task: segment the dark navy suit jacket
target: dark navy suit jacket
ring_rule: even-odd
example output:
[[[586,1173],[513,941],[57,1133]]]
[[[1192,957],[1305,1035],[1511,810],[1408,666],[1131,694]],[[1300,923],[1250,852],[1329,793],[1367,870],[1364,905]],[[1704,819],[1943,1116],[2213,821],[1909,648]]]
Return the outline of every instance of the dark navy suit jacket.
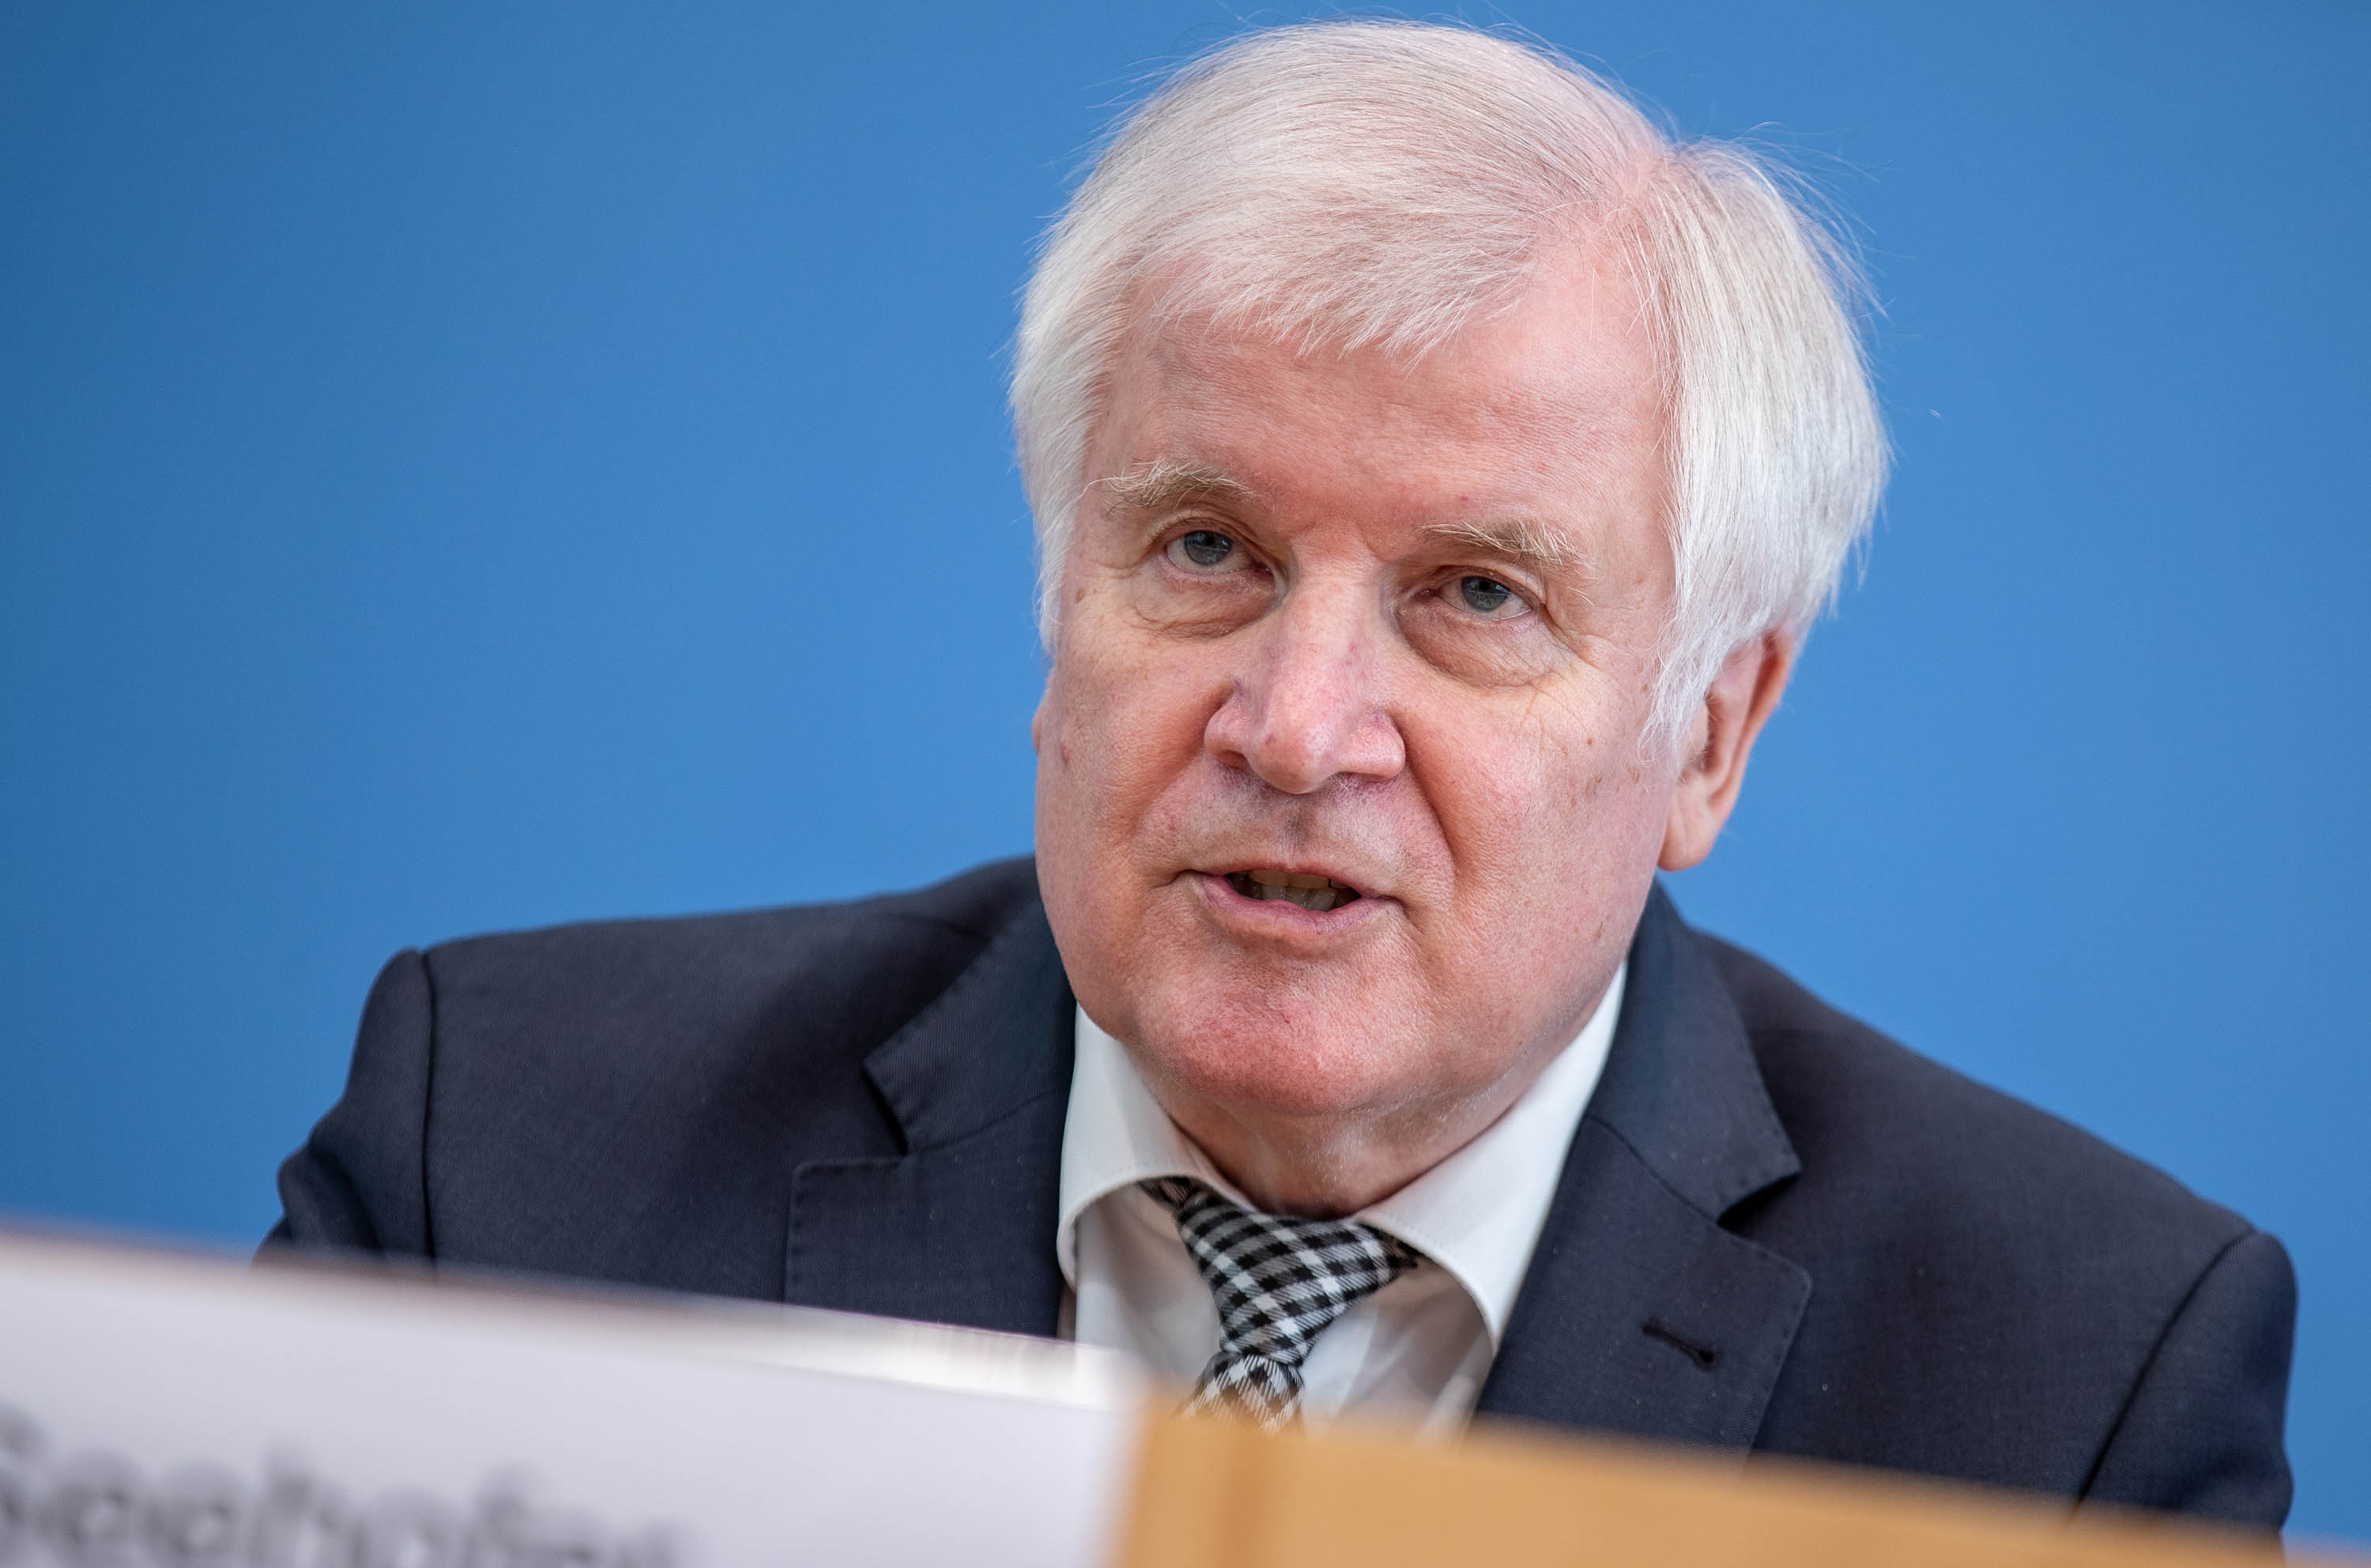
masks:
[[[2282,1435],[2296,1293],[2277,1240],[2059,1120],[1958,1077],[1830,1009],[1759,960],[1691,930],[1658,890],[1634,938],[1625,1004],[1603,1076],[1581,1124],[1479,1408],[1501,1417],[1740,1449],[1752,1448],[2278,1525],[2291,1493]],[[1012,861],[908,896],[698,918],[596,924],[456,942],[391,961],[369,997],[345,1094],[280,1173],[284,1216],[272,1239],[1051,1335],[1065,1288],[1054,1255],[1059,1153],[1072,1061],[1073,1000],[1026,861]]]

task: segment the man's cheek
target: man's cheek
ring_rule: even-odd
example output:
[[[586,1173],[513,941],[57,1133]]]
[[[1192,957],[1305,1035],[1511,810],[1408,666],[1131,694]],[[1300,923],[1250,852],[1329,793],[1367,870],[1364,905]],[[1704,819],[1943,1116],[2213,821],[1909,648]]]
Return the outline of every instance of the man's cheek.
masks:
[[[1203,737],[1216,704],[1211,696],[1214,682],[1206,661],[1183,651],[1166,659],[1151,662],[1114,689],[1097,715],[1098,741],[1111,753],[1111,765],[1155,787],[1164,785],[1191,765],[1203,750]]]
[[[1565,791],[1554,769],[1544,767],[1538,748],[1514,725],[1480,713],[1463,722],[1437,728],[1428,745],[1428,798],[1463,872],[1503,871],[1506,862],[1534,863],[1552,857]]]

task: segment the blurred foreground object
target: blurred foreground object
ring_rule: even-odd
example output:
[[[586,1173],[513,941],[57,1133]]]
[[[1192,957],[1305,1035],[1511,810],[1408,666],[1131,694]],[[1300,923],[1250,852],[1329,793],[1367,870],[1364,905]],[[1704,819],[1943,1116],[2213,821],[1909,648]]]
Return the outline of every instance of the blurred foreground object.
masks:
[[[434,1283],[425,1277],[311,1265],[268,1266],[0,1232],[0,1562],[122,1568],[719,1568],[747,1563],[1120,1564],[1128,1568],[1451,1564],[1982,1563],[2076,1568],[2270,1563],[2281,1557],[2261,1539],[2182,1521],[2010,1500],[1967,1490],[1780,1461],[1749,1466],[1604,1444],[1486,1435],[1452,1449],[1369,1434],[1269,1436],[1233,1423],[1182,1419],[1116,1355],[1012,1336],[796,1309]]]
[[[1746,1460],[1500,1426],[1452,1449],[1336,1427],[1321,1436],[1266,1434],[1249,1425],[1159,1414],[1149,1423],[1121,1568],[1363,1568],[1477,1564],[1504,1568],[2269,1568],[2274,1564],[2371,1567],[2353,1555],[2283,1553],[2270,1537],[2180,1516],[2088,1505],[2078,1513],[2051,1499],[1780,1458]]]
[[[1081,1568],[1105,1561],[1134,1447],[1140,1392],[1119,1356],[1003,1336],[809,1310],[441,1286],[385,1273],[220,1262],[0,1233],[0,1562],[99,1568],[737,1568],[744,1564],[1004,1564]]]

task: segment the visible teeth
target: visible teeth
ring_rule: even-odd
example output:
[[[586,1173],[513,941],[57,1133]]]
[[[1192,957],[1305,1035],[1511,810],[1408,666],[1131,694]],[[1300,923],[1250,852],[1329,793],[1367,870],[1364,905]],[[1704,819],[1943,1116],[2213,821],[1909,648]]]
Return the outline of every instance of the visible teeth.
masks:
[[[1326,912],[1354,901],[1359,896],[1355,890],[1318,874],[1290,872],[1269,868],[1258,868],[1229,874],[1228,881],[1243,894],[1259,901],[1284,900],[1314,912]]]

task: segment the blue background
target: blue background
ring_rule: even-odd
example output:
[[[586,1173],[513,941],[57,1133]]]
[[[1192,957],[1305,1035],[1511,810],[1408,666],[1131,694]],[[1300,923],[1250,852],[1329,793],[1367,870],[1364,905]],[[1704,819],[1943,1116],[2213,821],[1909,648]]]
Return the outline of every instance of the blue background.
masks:
[[[0,1208],[245,1244],[275,1216],[271,1170],[336,1093],[363,990],[398,946],[529,922],[828,897],[927,880],[1029,843],[1029,535],[1000,407],[1001,352],[1033,235],[1108,109],[1236,21],[1209,0],[991,6],[50,4],[0,8]],[[1865,583],[1818,637],[1721,851],[1674,885],[1684,909],[1933,1055],[2097,1130],[2284,1237],[2304,1281],[2293,1432],[2300,1528],[2371,1538],[2371,1226],[2365,1222],[2365,916],[2366,369],[2371,369],[2371,12],[2349,3],[1909,6],[1615,0],[1530,6],[1512,18],[1615,72],[1692,132],[1757,133],[1811,165],[1864,223],[1887,316],[1876,352],[1902,465]]]

